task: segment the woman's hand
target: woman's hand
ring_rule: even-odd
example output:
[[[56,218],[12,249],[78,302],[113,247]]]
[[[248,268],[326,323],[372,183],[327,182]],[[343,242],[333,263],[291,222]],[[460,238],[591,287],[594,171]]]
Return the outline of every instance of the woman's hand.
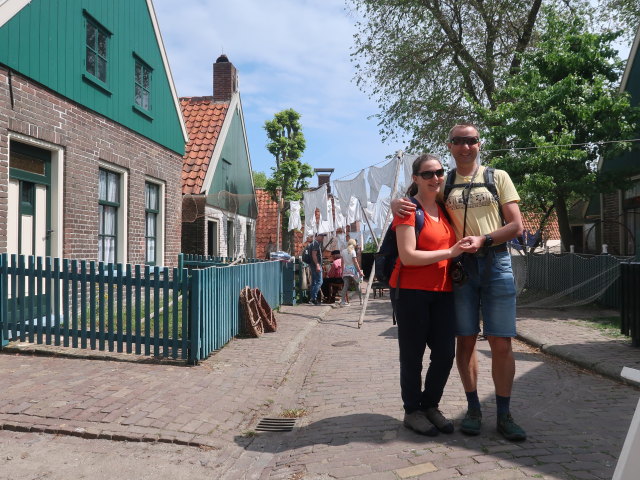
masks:
[[[450,250],[451,254],[451,258],[455,258],[463,253],[475,253],[477,250],[473,244],[469,242],[468,238],[465,237],[452,246]]]
[[[402,218],[410,214],[416,210],[416,205],[412,202],[406,198],[401,198],[399,199],[395,199],[391,201],[390,206],[393,215]]]

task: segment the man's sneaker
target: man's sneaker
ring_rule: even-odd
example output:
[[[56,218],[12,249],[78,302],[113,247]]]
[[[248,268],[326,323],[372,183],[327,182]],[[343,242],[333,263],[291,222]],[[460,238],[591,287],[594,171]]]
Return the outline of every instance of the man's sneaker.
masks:
[[[428,421],[426,417],[422,411],[415,411],[411,413],[405,413],[403,422],[404,426],[420,434],[430,436],[436,436],[438,432],[437,428]]]
[[[436,407],[431,407],[426,410],[425,414],[427,418],[440,432],[447,433],[453,433],[454,429],[453,422],[445,417],[440,410]]]
[[[340,302],[340,306],[350,306],[350,303],[348,302]]]
[[[526,440],[526,434],[524,430],[518,425],[514,421],[510,413],[508,413],[499,416],[497,420],[497,428],[498,432],[502,434],[507,440],[516,441],[522,441]]]
[[[460,426],[460,430],[464,433],[470,435],[476,435],[480,434],[481,429],[482,417],[481,410],[476,408],[469,408],[467,411],[465,416],[462,421]]]

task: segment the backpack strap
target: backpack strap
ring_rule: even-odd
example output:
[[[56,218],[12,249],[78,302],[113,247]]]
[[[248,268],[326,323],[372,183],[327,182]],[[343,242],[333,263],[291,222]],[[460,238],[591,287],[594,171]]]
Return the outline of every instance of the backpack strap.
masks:
[[[424,218],[424,211],[420,203],[412,196],[408,199],[416,206],[415,215],[415,227],[416,245],[421,231],[424,226],[425,219]],[[400,267],[398,273],[397,283],[394,294],[394,297],[397,301],[399,297],[400,281],[400,277],[402,266],[402,262],[400,262]],[[394,313],[394,326],[395,324],[395,311]]]
[[[456,174],[456,168],[454,168],[448,173],[444,188],[443,198],[443,202],[446,202],[448,197],[450,194],[455,185],[454,185]]]

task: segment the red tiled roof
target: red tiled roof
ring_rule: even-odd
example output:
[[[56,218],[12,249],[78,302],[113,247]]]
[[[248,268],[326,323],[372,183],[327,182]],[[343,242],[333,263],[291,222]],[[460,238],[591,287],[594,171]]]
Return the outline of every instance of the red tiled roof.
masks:
[[[201,193],[202,186],[228,109],[229,103],[214,102],[213,97],[207,96],[205,97],[184,97],[180,99],[180,103],[185,122],[186,128],[189,134],[189,139],[183,160],[182,183],[182,194],[197,194]]]
[[[547,221],[543,230],[543,240],[560,240],[560,233],[556,215],[554,211]],[[532,212],[522,212],[523,228],[533,234],[539,229],[539,224],[544,214]]]
[[[269,193],[262,188],[256,188],[256,201],[258,209],[258,214],[256,226],[256,258],[266,258],[267,247],[272,243],[274,250],[277,238],[277,203],[272,200]],[[302,250],[303,236],[302,232],[294,232],[294,255],[300,255]]]

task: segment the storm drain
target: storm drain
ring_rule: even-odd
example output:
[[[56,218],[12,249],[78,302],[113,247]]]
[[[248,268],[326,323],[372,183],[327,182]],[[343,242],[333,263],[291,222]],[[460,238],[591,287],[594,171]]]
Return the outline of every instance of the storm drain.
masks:
[[[263,418],[258,424],[255,431],[282,432],[286,432],[291,431],[295,425],[297,419],[293,418]]]

